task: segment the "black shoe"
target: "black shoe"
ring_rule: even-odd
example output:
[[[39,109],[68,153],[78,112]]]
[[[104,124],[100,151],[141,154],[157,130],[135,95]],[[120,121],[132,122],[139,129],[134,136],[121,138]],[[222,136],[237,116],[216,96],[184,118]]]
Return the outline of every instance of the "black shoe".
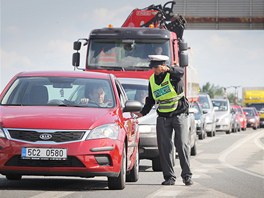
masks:
[[[167,180],[166,179],[163,183],[162,181],[162,185],[175,185],[175,180],[171,178]]]
[[[193,185],[193,183],[191,177],[185,177],[187,178],[183,179],[183,183],[187,186]]]

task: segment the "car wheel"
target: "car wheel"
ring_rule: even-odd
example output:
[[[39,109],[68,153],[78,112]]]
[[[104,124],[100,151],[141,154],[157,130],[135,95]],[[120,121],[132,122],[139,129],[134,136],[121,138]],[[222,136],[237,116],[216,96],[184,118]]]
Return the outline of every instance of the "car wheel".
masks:
[[[198,137],[200,140],[204,139],[204,134],[202,133],[201,132],[198,136]]]
[[[139,178],[139,155],[138,148],[136,152],[136,157],[134,165],[132,169],[126,177],[126,181],[129,182],[137,182]]]
[[[258,127],[253,127],[254,130],[258,129],[256,128]]]
[[[121,190],[125,188],[126,174],[126,162],[127,164],[126,154],[125,143],[124,146],[121,164],[121,168],[120,173],[118,177],[108,177],[108,188],[111,190]]]
[[[22,179],[22,175],[8,174],[7,176],[6,174],[6,179],[9,180],[21,180]]]
[[[152,160],[152,167],[153,171],[158,172],[158,171],[162,171],[161,163],[160,162],[160,158],[158,157],[154,158]]]
[[[191,156],[196,156],[197,153],[196,144],[195,142],[194,145],[191,149]]]

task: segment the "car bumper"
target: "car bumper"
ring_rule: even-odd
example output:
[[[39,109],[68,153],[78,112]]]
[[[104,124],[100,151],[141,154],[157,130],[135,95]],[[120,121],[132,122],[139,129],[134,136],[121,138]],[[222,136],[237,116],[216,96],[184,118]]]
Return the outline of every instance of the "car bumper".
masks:
[[[140,159],[151,159],[159,156],[156,133],[140,133],[139,151],[139,155]]]
[[[53,176],[80,176],[84,177],[97,176],[107,176],[114,177],[118,176],[120,171],[123,147],[124,144],[120,141],[107,139],[92,140],[63,144],[33,144],[25,143],[4,139],[0,139],[0,174],[40,175]],[[56,160],[24,159],[21,158],[21,152],[23,147],[44,148],[67,148],[67,160]]]
[[[216,124],[216,131],[226,131],[230,130],[230,126],[228,125],[220,124]]]

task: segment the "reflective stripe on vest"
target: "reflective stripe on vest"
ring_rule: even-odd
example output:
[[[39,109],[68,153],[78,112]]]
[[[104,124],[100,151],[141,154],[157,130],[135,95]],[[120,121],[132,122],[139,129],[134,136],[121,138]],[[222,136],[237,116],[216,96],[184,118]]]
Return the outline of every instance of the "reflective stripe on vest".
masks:
[[[182,93],[178,95],[172,85],[170,81],[170,73],[167,73],[163,81],[160,85],[157,85],[155,82],[154,73],[150,78],[150,84],[154,100],[158,103],[158,111],[162,113],[168,113],[173,111],[177,109],[178,104],[178,100],[184,96],[184,93]]]

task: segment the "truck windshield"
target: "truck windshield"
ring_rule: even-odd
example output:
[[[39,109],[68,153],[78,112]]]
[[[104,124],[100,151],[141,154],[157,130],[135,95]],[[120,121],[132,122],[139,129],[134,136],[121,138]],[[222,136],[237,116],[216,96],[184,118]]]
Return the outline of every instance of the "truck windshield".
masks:
[[[149,69],[149,62],[148,55],[158,54],[161,55],[166,55],[170,57],[170,52],[169,40],[143,40],[145,41],[139,40],[110,40],[94,39],[90,41],[88,51],[88,64],[87,68],[100,69],[109,69],[113,68],[123,70]],[[169,62],[166,64],[170,64]]]

